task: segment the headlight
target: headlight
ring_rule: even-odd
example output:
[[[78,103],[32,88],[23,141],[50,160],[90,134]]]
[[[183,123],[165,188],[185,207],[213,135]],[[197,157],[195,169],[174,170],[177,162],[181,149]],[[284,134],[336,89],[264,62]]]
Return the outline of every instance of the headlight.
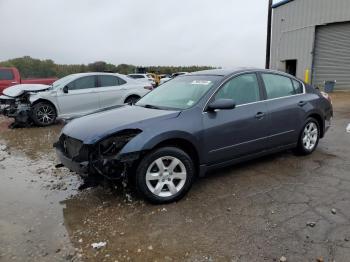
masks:
[[[141,130],[137,129],[128,129],[117,133],[99,143],[99,151],[101,155],[106,156],[110,156],[118,154],[121,149],[132,139],[137,135],[142,132]]]

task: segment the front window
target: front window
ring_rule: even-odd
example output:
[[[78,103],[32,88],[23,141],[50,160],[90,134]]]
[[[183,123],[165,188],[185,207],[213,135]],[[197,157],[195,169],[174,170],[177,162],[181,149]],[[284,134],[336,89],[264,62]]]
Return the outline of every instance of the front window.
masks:
[[[82,77],[72,82],[67,85],[70,91],[71,90],[78,90],[83,89],[96,88],[96,85],[95,76],[84,76],[86,77]]]
[[[152,108],[169,109],[179,109],[181,110],[189,108],[193,106],[208,92],[210,88],[218,83],[223,78],[219,76],[199,76],[189,76],[179,77],[171,81],[165,83],[160,86],[149,93],[144,97],[139,100],[136,105],[148,107]]]
[[[228,81],[219,91],[216,95],[214,99],[232,99],[235,103],[237,105],[245,104],[255,102],[260,100],[260,96],[259,85],[256,74],[252,73],[253,74],[246,74],[238,76]]]

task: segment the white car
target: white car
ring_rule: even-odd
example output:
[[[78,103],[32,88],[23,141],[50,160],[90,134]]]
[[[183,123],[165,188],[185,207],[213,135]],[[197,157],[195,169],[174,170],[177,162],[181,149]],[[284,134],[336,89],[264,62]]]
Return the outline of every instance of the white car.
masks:
[[[81,116],[127,103],[133,104],[152,89],[151,85],[136,81],[124,75],[108,73],[81,73],[66,76],[54,82],[52,86],[31,84],[16,85],[8,88],[3,91],[4,96],[0,96],[0,101],[3,105],[1,111],[6,116],[15,118],[16,121],[25,123],[32,122],[39,126],[46,126],[55,122],[56,118],[68,119]]]
[[[172,74],[172,78],[174,78],[181,75],[185,75],[189,73],[187,72],[176,72],[178,73],[174,73]]]
[[[136,74],[128,74],[128,76],[138,81],[144,82],[152,84],[152,86],[155,86],[156,85],[155,81],[150,75],[146,74],[138,74],[134,73]]]
[[[170,75],[168,75],[162,74],[164,75],[160,75],[160,85],[165,83],[166,82],[167,82],[173,79]]]

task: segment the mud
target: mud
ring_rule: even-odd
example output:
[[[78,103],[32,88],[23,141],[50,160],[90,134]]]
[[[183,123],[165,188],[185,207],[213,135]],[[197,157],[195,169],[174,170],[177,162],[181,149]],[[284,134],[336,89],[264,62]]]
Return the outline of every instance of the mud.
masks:
[[[350,121],[350,93],[336,93],[332,95],[335,108],[335,118],[332,127],[313,155],[305,157],[297,157],[291,152],[285,152],[214,172],[207,177],[197,181],[185,199],[175,204],[156,206],[146,203],[135,194],[120,187],[112,191],[97,188],[77,191],[81,182],[77,176],[65,169],[55,169],[56,159],[52,146],[63,125],[46,128],[28,128],[11,130],[7,128],[9,121],[0,117],[0,261],[279,261],[283,255],[289,261],[314,261],[321,258],[325,261],[350,261],[350,134],[345,131]],[[98,249],[92,248],[91,243],[107,242],[105,246]]]

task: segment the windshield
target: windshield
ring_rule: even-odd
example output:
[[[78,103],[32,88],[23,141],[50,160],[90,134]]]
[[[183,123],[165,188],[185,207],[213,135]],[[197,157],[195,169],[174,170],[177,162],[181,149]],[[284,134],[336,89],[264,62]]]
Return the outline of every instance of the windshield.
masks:
[[[53,87],[56,87],[62,84],[63,83],[68,82],[69,80],[74,78],[74,75],[69,75],[64,77],[60,79],[59,79],[52,84]]]
[[[207,92],[211,87],[220,81],[223,78],[219,76],[203,76],[198,75],[194,76],[187,76],[179,77],[171,81],[164,83],[142,98],[135,105],[142,106],[151,108],[170,109],[181,109],[181,110],[189,108],[195,105]]]

